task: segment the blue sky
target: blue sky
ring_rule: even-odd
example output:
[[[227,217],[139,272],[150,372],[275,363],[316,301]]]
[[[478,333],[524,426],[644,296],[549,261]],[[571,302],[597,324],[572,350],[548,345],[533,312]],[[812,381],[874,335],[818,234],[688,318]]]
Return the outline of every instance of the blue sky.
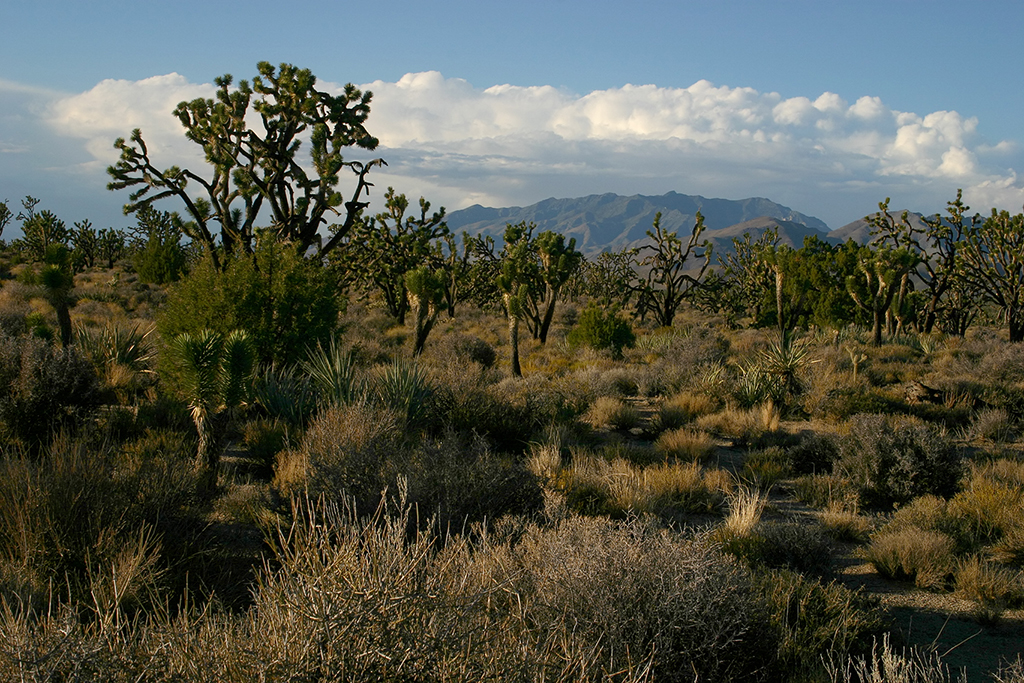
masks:
[[[1024,7],[1020,1],[963,3],[940,0],[723,2],[306,2],[72,2],[11,0],[0,7],[0,25],[7,27],[0,45],[0,200],[35,195],[69,222],[89,217],[98,226],[129,224],[118,209],[126,197],[106,191],[104,167],[113,161],[112,140],[139,125],[164,162],[203,166],[169,114],[177,100],[212,94],[211,79],[224,73],[251,78],[260,59],[311,68],[326,88],[352,82],[375,91],[368,129],[380,138],[389,169],[377,177],[377,198],[387,185],[454,210],[473,203],[502,206],[601,192],[660,194],[669,190],[736,199],[762,195],[838,227],[870,211],[888,195],[894,206],[927,212],[940,211],[960,186],[972,208],[985,212],[993,205],[1019,212],[1024,201],[1024,50],[1019,49]]]

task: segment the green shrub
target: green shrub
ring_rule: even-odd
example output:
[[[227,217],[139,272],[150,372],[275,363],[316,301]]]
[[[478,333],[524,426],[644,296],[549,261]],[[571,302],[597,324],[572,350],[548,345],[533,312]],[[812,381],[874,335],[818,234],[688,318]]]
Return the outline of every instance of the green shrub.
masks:
[[[208,259],[204,259],[180,282],[171,288],[166,305],[158,321],[160,332],[170,339],[182,333],[210,329],[226,335],[237,328],[248,332],[262,362],[295,363],[304,358],[307,350],[319,343],[326,344],[337,327],[340,307],[336,279],[324,267],[298,256],[291,246],[276,243],[271,237],[262,238],[253,257],[242,256],[226,260],[224,272],[218,272]]]
[[[576,326],[571,329],[566,338],[567,342],[572,346],[587,346],[594,349],[611,349],[616,358],[620,356],[623,348],[632,346],[635,342],[636,338],[629,323],[618,316],[616,309],[607,310],[592,303],[580,315]]]
[[[789,570],[773,570],[757,574],[758,583],[770,606],[773,624],[782,634],[778,657],[778,680],[818,680],[811,673],[820,669],[822,657],[845,657],[869,652],[873,638],[881,634],[886,626],[876,603],[836,582],[824,583]]]

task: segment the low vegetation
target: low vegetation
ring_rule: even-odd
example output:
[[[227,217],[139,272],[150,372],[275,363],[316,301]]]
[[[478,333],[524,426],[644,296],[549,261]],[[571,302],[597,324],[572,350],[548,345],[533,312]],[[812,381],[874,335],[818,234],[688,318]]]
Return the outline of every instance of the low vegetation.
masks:
[[[646,247],[584,260],[572,241],[526,224],[508,225],[503,239],[453,235],[426,199],[412,216],[405,196],[389,188],[385,213],[363,217],[359,201],[375,163],[342,162],[340,149],[378,145],[364,128],[370,94],[318,92],[312,73],[263,63],[259,79],[235,90],[222,78],[217,101],[179,104],[192,138],[224,162],[208,172],[248,187],[246,212],[219,195],[196,203],[185,192],[182,172],[154,167],[140,132],[119,141],[113,189],[134,188],[128,208],[138,222],[129,234],[67,226],[30,196],[23,203],[21,240],[0,244],[0,675],[4,680],[289,681],[944,681],[953,678],[940,652],[912,645],[905,619],[845,570],[856,562],[894,593],[926,592],[943,606],[962,601],[982,634],[1020,626],[1024,607],[1024,348],[1014,286],[1020,254],[1005,245],[1023,228],[1019,215],[969,219],[959,197],[922,232],[880,206],[872,244],[782,246],[770,235],[740,241],[715,266],[700,217],[686,241],[654,224]],[[294,162],[279,183],[258,175],[276,164],[241,164],[245,157],[293,159],[294,138],[276,150],[224,110],[252,101],[270,121],[290,113],[311,130],[318,178]],[[232,158],[199,131],[209,112],[225,114],[239,143]],[[1024,681],[1020,659],[987,663],[970,680]],[[188,215],[156,212],[149,191],[186,203]],[[338,174],[353,170],[359,187],[341,212]],[[275,207],[273,230],[256,227],[254,207],[265,200]],[[331,211],[345,217],[324,239],[316,230]],[[964,242],[962,260],[949,252],[949,240]]]

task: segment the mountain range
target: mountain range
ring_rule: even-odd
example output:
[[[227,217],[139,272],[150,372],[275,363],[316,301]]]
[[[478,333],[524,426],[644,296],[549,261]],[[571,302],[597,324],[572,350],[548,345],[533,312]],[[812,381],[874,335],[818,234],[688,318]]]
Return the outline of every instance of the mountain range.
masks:
[[[717,254],[732,250],[732,238],[740,238],[747,232],[756,240],[766,229],[777,228],[781,243],[799,248],[807,236],[814,235],[833,244],[852,238],[862,243],[870,239],[868,221],[861,219],[833,231],[821,220],[764,198],[729,200],[670,192],[663,195],[652,196],[640,195],[625,196],[609,193],[569,199],[547,199],[526,207],[491,208],[475,205],[450,213],[447,218],[448,227],[456,234],[465,231],[473,235],[489,235],[500,241],[507,223],[536,222],[539,232],[550,230],[576,239],[576,248],[588,256],[605,251],[640,246],[651,241],[646,234],[658,212],[662,213],[661,224],[666,231],[676,231],[684,242],[692,230],[698,209],[704,217],[706,229],[703,238],[711,241]],[[890,211],[897,218],[903,211]]]

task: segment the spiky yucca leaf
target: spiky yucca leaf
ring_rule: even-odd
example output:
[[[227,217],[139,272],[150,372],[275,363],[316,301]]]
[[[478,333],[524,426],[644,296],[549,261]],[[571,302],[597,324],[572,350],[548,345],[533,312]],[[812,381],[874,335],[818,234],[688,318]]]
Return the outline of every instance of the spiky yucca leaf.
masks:
[[[172,351],[180,362],[185,382],[186,400],[192,405],[194,413],[198,407],[207,412],[218,405],[222,387],[222,357],[224,342],[222,335],[211,330],[202,330],[196,333],[183,333],[172,340],[171,347]]]
[[[229,334],[224,342],[221,375],[223,386],[222,396],[224,405],[230,408],[240,405],[248,396],[256,354],[251,340],[248,334],[242,330],[235,330]]]
[[[302,367],[319,391],[322,402],[331,405],[343,405],[353,402],[363,394],[363,388],[357,378],[353,355],[350,350],[343,350],[333,337],[326,348],[319,344],[309,352],[307,359],[302,363]]]

